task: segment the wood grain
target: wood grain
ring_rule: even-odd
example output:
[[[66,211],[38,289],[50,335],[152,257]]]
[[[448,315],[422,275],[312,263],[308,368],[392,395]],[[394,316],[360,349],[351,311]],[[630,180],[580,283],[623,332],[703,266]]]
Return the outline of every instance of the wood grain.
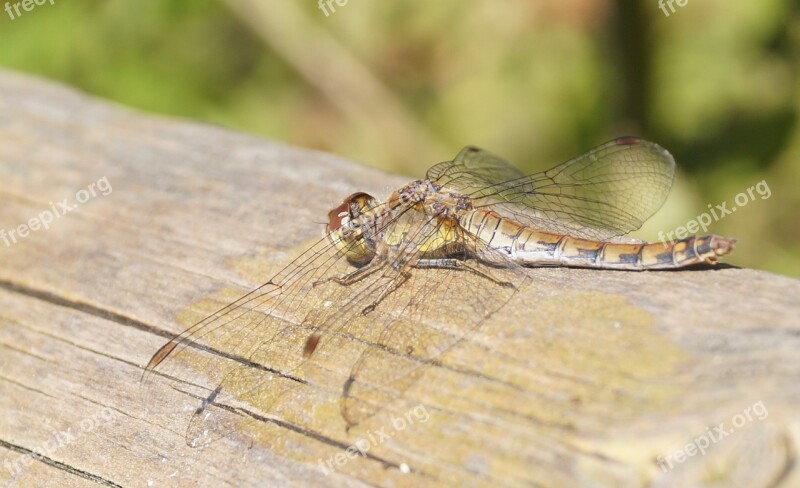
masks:
[[[731,268],[639,273],[560,269],[530,269],[531,285],[407,391],[407,405],[427,414],[408,418],[403,429],[389,413],[348,433],[330,394],[341,386],[310,382],[276,406],[276,415],[240,424],[234,434],[200,450],[186,446],[183,426],[192,412],[149,413],[148,400],[138,389],[144,363],[170,337],[218,306],[257,286],[319,236],[326,212],[357,189],[383,197],[406,181],[332,157],[207,126],[137,114],[30,77],[0,71],[0,229],[18,231],[8,246],[0,233],[0,484],[12,486],[227,486],[430,486],[455,484],[521,486],[800,486],[796,457],[800,428],[796,405],[800,399],[800,281],[757,271]],[[17,229],[65,200],[76,208],[23,237]],[[347,457],[347,447],[373,434],[368,456]],[[96,195],[77,205],[78,192],[93,188]],[[710,438],[721,423],[726,436]],[[379,430],[393,435],[378,441]],[[103,196],[104,178],[112,190]]]

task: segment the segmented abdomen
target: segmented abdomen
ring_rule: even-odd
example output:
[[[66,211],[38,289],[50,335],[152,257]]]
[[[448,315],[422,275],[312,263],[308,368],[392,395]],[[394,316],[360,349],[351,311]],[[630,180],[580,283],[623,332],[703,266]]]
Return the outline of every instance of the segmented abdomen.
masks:
[[[492,211],[479,211],[474,213],[462,223],[467,230],[476,235],[485,243],[521,264],[529,266],[562,266],[607,269],[638,270],[679,268],[703,262],[714,264],[720,256],[726,255],[732,250],[735,240],[713,235],[691,237],[671,242],[625,244],[583,239],[558,234],[539,231],[502,217]],[[483,258],[492,261],[492,253],[484,253]]]

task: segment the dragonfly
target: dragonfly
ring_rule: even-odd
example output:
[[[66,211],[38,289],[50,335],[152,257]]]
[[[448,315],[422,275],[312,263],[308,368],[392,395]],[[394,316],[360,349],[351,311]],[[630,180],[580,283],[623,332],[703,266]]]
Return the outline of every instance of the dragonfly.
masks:
[[[736,240],[715,235],[693,236],[667,243],[638,241],[625,236],[638,228],[663,205],[673,183],[675,162],[670,153],[655,143],[633,137],[621,137],[597,147],[548,171],[528,176],[495,154],[469,145],[453,159],[432,166],[424,178],[407,184],[382,201],[362,191],[351,195],[329,213],[324,236],[264,284],[178,334],[156,351],[146,366],[142,383],[183,392],[192,413],[185,435],[189,445],[200,445],[233,429],[237,417],[265,415],[293,388],[314,385],[338,394],[339,412],[347,430],[360,425],[400,398],[433,365],[511,301],[517,292],[530,281],[525,267],[558,266],[627,271],[675,269],[703,263],[712,265],[731,251]],[[329,375],[314,383],[307,374],[317,361]],[[145,390],[151,402],[157,394],[148,386]]]

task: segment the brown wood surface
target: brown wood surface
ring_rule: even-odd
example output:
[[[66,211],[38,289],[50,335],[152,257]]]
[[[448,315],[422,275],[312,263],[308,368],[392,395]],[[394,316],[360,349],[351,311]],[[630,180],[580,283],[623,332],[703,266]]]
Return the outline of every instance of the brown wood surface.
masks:
[[[529,269],[532,284],[406,392],[409,404],[424,405],[427,417],[394,431],[389,416],[347,432],[336,408],[317,403],[317,383],[284,400],[275,417],[243,424],[235,433],[200,450],[186,446],[183,427],[192,412],[152,415],[138,387],[143,365],[167,338],[222,303],[258,285],[320,235],[326,212],[354,190],[365,190],[382,198],[405,181],[331,156],[192,123],[140,115],[27,76],[0,71],[0,228],[9,232],[66,199],[73,205],[79,191],[106,179],[113,191],[94,197],[40,229],[7,245],[0,234],[0,486],[278,486],[417,486],[463,484],[474,486],[800,486],[796,455],[800,433],[800,281],[758,271],[734,268],[638,273],[561,269]],[[326,475],[320,467],[357,440],[384,427],[393,434]],[[711,432],[721,423],[727,433],[700,454],[685,445]],[[673,469],[658,467],[657,457],[668,457]],[[681,463],[679,449],[691,454]]]

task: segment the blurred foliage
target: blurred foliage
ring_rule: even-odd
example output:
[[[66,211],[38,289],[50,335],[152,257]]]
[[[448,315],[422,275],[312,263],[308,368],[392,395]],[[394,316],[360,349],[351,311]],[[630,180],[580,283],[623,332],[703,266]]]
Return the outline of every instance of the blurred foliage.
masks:
[[[761,0],[757,2],[693,1],[666,17],[656,1],[610,0],[509,1],[469,0],[370,2],[351,0],[326,15],[316,3],[279,0],[177,0],[125,1],[55,0],[13,19],[0,11],[0,65],[64,81],[87,92],[144,110],[211,122],[301,146],[320,149],[388,170],[419,178],[430,164],[452,157],[464,144],[477,144],[502,155],[529,172],[543,170],[608,139],[628,133],[655,140],[673,152],[679,164],[678,178],[668,203],[636,236],[655,240],[659,231],[669,231],[765,179],[772,192],[712,225],[709,232],[736,237],[740,243],[728,262],[800,277],[800,227],[796,213],[800,206],[800,127],[800,6],[790,0]]]

